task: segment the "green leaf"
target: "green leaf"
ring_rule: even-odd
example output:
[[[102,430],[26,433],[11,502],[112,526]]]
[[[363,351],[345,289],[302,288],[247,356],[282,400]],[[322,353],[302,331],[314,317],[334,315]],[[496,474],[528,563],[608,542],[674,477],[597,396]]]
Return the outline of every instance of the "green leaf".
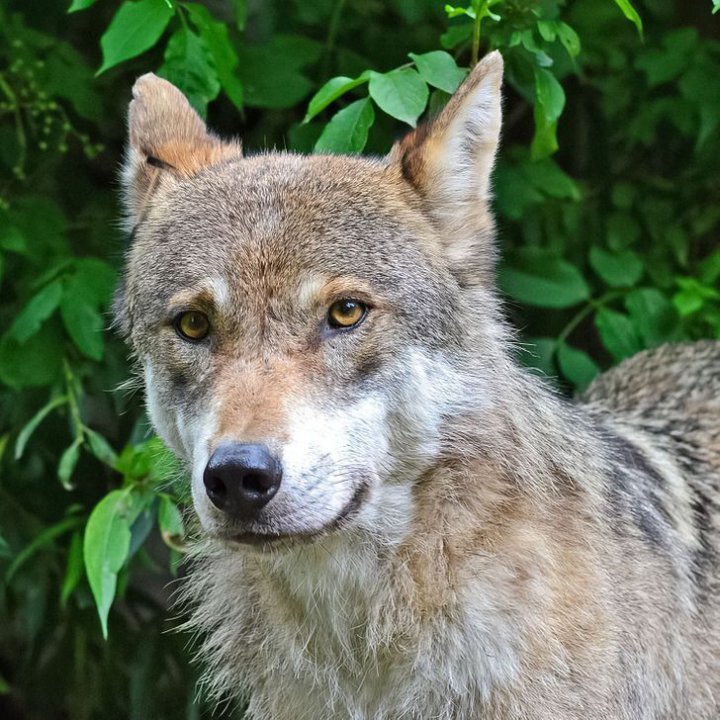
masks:
[[[650,348],[678,339],[679,317],[670,300],[659,290],[655,288],[639,288],[629,293],[625,299],[625,305],[644,343],[645,347]]]
[[[53,321],[44,324],[41,330],[22,344],[6,334],[0,341],[0,381],[13,388],[38,387],[51,384],[58,376],[62,365],[63,351],[62,333]]]
[[[174,13],[174,9],[167,0],[139,0],[135,2],[126,0],[117,11],[100,41],[103,54],[103,61],[97,75],[122,62],[137,56],[154,46],[163,33]]]
[[[535,87],[535,104],[540,106],[545,122],[550,123],[557,121],[561,115],[565,104],[565,92],[555,76],[548,70],[544,68],[534,67]]]
[[[458,67],[453,57],[445,51],[438,50],[419,55],[409,52],[409,56],[415,63],[419,74],[426,83],[451,94],[456,90],[466,75],[466,71]]]
[[[507,263],[500,273],[499,282],[503,291],[518,301],[531,305],[550,308],[561,308],[570,307],[590,298],[590,290],[579,269],[567,262],[542,249],[527,247],[515,252],[509,256]]]
[[[79,526],[82,520],[78,517],[69,517],[52,526],[46,528],[42,531],[25,547],[16,555],[13,561],[7,570],[5,577],[5,582],[10,583],[11,579],[22,566],[41,549],[48,545],[57,538],[67,532]]]
[[[369,88],[370,96],[385,113],[415,127],[418,118],[425,108],[429,94],[427,86],[416,70],[410,68],[394,70],[383,74],[373,72],[370,76]]]
[[[70,596],[79,583],[84,571],[82,534],[77,530],[72,537],[68,553],[68,559],[65,574],[61,588],[61,607],[65,607]]]
[[[85,428],[85,432],[91,452],[96,458],[111,468],[115,468],[118,458],[117,454],[104,437],[98,433],[89,428]]]
[[[211,53],[218,79],[223,90],[237,109],[242,110],[244,97],[243,85],[237,73],[239,59],[234,47],[230,40],[227,26],[223,23],[216,21],[204,6],[193,3],[189,3],[184,6],[188,11],[191,19],[197,28],[205,46]]]
[[[184,551],[182,544],[184,537],[184,525],[182,515],[177,505],[171,498],[166,495],[161,495],[158,510],[158,522],[162,537],[164,541],[169,547],[177,550]]]
[[[459,16],[467,16],[474,20],[476,17],[476,12],[472,6],[468,7],[457,6],[453,6],[449,4],[444,5],[444,9],[449,19],[455,18]]]
[[[690,68],[681,77],[678,84],[682,96],[695,105],[700,116],[700,127],[697,133],[696,148],[701,148],[715,130],[720,124],[720,95],[717,91],[716,82],[719,72],[717,63],[712,61],[708,58],[696,59]]]
[[[83,554],[87,577],[95,600],[104,638],[107,639],[107,621],[109,610],[115,596],[118,573],[125,563],[130,548],[131,534],[130,528],[139,511],[134,498],[127,490],[115,490],[106,495],[94,508],[88,520],[84,535]]]
[[[0,695],[6,695],[11,692],[11,688],[7,681],[0,675]]]
[[[436,117],[446,105],[452,96],[444,91],[437,89],[431,92],[427,110],[429,115],[432,117]]]
[[[53,314],[59,305],[62,292],[62,283],[57,279],[39,291],[28,303],[19,314],[11,326],[8,335],[22,344],[39,331],[43,322]]]
[[[352,103],[342,110],[335,114],[325,128],[315,144],[315,153],[360,153],[366,145],[369,129],[374,121],[374,113],[371,101],[367,97]]]
[[[313,88],[313,83],[299,70],[318,61],[324,45],[304,37],[289,35],[276,35],[268,43],[260,45],[245,43],[237,47],[238,61],[237,73],[244,86],[246,104],[255,107],[279,109],[292,107],[304,99]]]
[[[523,217],[530,207],[542,204],[546,198],[529,180],[522,167],[510,163],[507,159],[500,157],[494,175],[495,197],[495,205],[501,214],[513,220],[518,220]]]
[[[463,24],[450,26],[440,37],[440,45],[447,50],[453,50],[463,43],[467,41],[471,38],[473,30],[473,23],[465,23]]]
[[[52,399],[35,414],[28,423],[23,426],[18,435],[15,446],[15,460],[19,460],[22,456],[26,445],[31,436],[43,420],[55,409],[67,403],[69,398],[65,395],[61,395]]]
[[[551,43],[554,41],[557,36],[557,24],[555,21],[545,20],[537,20],[537,28],[541,36],[546,42]]]
[[[564,342],[560,342],[558,348],[557,353],[558,363],[563,374],[573,385],[577,391],[583,391],[599,373],[600,369],[587,353],[571,346]]]
[[[533,159],[541,159],[553,154],[559,147],[557,140],[557,123],[545,124],[539,116],[536,108],[535,113],[535,131],[531,145],[531,152]]]
[[[556,162],[549,158],[532,162],[523,162],[520,167],[524,175],[535,188],[546,196],[562,199],[569,199],[578,202],[582,196],[577,183],[558,166]]]
[[[708,285],[715,283],[720,279],[720,250],[716,250],[712,254],[702,261],[698,267],[700,281]]]
[[[640,16],[630,1],[631,0],[614,0],[616,5],[620,8],[626,18],[632,22],[636,27],[641,39],[643,38],[643,24]]]
[[[539,160],[555,152],[558,148],[556,136],[557,122],[565,106],[565,94],[563,88],[553,74],[548,70],[542,67],[534,67],[535,93],[534,111],[535,127],[535,133],[531,147],[531,155],[534,160]]]
[[[309,103],[307,112],[303,120],[305,124],[333,102],[350,90],[367,82],[370,76],[370,72],[366,72],[354,79],[343,76],[334,77],[327,81],[317,92],[312,98]]]
[[[67,43],[59,43],[51,51],[45,60],[44,76],[42,80],[43,90],[50,96],[56,95],[69,101],[80,116],[97,124],[102,122],[103,104],[103,98],[94,81],[93,72],[83,56]]]
[[[487,17],[496,22],[501,21],[501,16],[490,9],[491,6],[504,1],[502,0],[487,0],[480,4],[472,3],[477,7],[476,16],[481,20]]]
[[[86,9],[90,7],[95,4],[98,0],[72,0],[71,5],[67,11],[69,13],[71,13]]]
[[[115,270],[106,262],[98,258],[88,257],[74,260],[74,275],[70,281],[70,291],[84,295],[94,307],[103,308],[109,307],[110,302],[117,278]]]
[[[704,300],[702,296],[689,290],[685,289],[677,293],[673,297],[673,303],[681,316],[686,317],[693,314],[701,309],[704,304]]]
[[[601,307],[595,317],[595,322],[604,346],[617,362],[638,353],[643,347],[641,341],[634,324],[628,316],[605,307]]]
[[[643,51],[636,59],[635,66],[646,73],[648,85],[654,87],[675,80],[687,69],[696,53],[698,34],[694,28],[685,28],[663,35],[662,47],[650,47]]]
[[[665,233],[665,245],[672,250],[677,261],[682,267],[687,267],[690,248],[690,239],[684,228],[678,224],[671,224],[667,229]]]
[[[141,505],[141,509],[131,527],[131,540],[128,552],[128,559],[134,556],[142,547],[155,524],[155,513],[154,509],[155,499],[151,493],[145,492],[143,496],[138,498]]]
[[[159,438],[153,437],[147,441],[135,444],[128,444],[117,459],[116,468],[123,475],[126,482],[133,483],[143,483],[148,482],[152,485],[166,485],[179,474],[179,465],[175,456],[167,449]]]
[[[176,85],[186,96],[191,105],[201,116],[205,117],[208,103],[216,98],[220,90],[220,83],[210,52],[201,38],[196,34],[182,25],[170,37],[164,55],[164,63],[157,73]]]
[[[304,123],[300,122],[293,125],[287,130],[287,149],[293,152],[304,154],[312,153],[316,142],[325,126],[325,123],[316,122]]]
[[[612,250],[620,251],[637,242],[643,233],[641,227],[631,214],[623,212],[615,212],[610,214],[607,220],[607,241]]]
[[[19,254],[27,254],[28,250],[26,239],[21,231],[16,227],[10,224],[5,217],[1,217],[0,230],[0,249]]]
[[[99,310],[108,306],[115,280],[115,274],[111,267],[104,262],[95,258],[86,258],[75,263],[75,271],[66,280],[60,307],[61,316],[66,329],[77,348],[90,359],[101,361],[104,354],[104,342],[103,338],[104,322]]]
[[[630,287],[636,284],[642,276],[644,269],[642,261],[636,253],[631,250],[626,250],[618,252],[610,252],[598,246],[593,246],[590,250],[590,264],[599,276],[611,287]]]
[[[679,277],[674,279],[681,290],[673,296],[673,303],[681,316],[687,316],[693,314],[703,308],[708,301],[720,300],[720,293],[712,287],[709,287],[700,282],[696,278],[688,277]]]
[[[78,436],[68,448],[62,453],[58,466],[58,478],[63,486],[67,490],[71,490],[75,487],[71,482],[72,475],[74,471],[80,456],[80,450],[82,442],[82,437]]]
[[[579,36],[571,26],[563,22],[557,22],[557,34],[560,41],[570,56],[574,58],[578,56],[581,50],[581,42]]]
[[[102,360],[104,353],[103,330],[104,326],[102,317],[94,307],[88,303],[84,297],[75,293],[66,291],[63,296],[61,304],[61,315],[66,329],[78,349],[89,358],[98,361]]]

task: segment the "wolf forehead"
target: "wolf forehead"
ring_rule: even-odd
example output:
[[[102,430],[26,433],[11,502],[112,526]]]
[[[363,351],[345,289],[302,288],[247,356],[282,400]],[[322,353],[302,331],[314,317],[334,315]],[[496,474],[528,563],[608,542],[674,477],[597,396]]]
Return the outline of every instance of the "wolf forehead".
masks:
[[[241,310],[248,300],[287,302],[312,299],[308,295],[322,295],[323,287],[330,282],[338,294],[362,291],[372,296],[376,291],[389,303],[404,304],[422,302],[450,308],[453,304],[447,297],[455,283],[438,250],[433,223],[419,208],[418,193],[385,161],[360,158],[298,156],[286,152],[232,160],[206,169],[156,195],[137,224],[128,255],[123,288],[119,291],[116,312],[126,308],[136,313],[162,315],[178,294],[192,288],[214,303],[223,297]],[[130,308],[122,301],[129,292],[133,301]]]
[[[255,245],[288,239],[292,241],[282,251],[304,255],[318,247],[317,240],[327,239],[333,242],[321,247],[327,257],[334,248],[338,255],[358,250],[357,240],[372,236],[373,242],[362,250],[389,253],[402,251],[394,241],[398,235],[425,234],[431,230],[413,206],[419,205],[409,188],[405,188],[394,167],[381,162],[357,158],[329,157],[307,157],[285,153],[272,153],[231,161],[205,169],[195,177],[180,182],[150,203],[146,213],[136,227],[136,240],[151,236],[151,240],[198,241],[201,237],[213,253],[227,249],[227,240],[255,241]]]
[[[330,275],[352,271],[366,275],[378,274],[379,282],[395,281],[408,265],[419,263],[441,273],[443,262],[432,241],[434,226],[418,208],[416,193],[398,176],[395,168],[378,161],[337,157],[306,157],[279,153],[236,160],[206,169],[197,176],[180,183],[152,203],[136,227],[129,262],[141,260],[144,270],[155,269],[163,274],[180,272],[180,281],[215,271],[232,271],[232,278],[257,277],[259,266],[306,271],[321,269]]]

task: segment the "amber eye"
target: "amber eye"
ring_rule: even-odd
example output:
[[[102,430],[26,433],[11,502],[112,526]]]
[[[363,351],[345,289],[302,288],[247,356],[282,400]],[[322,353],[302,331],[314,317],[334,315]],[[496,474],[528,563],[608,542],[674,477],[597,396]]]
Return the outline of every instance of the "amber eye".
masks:
[[[177,332],[182,338],[191,341],[198,341],[203,339],[208,335],[210,328],[209,318],[203,313],[195,311],[188,311],[180,314],[175,318],[174,325]]]
[[[330,307],[328,313],[328,324],[333,328],[340,329],[353,327],[359,324],[363,319],[367,312],[367,306],[360,301],[349,299],[342,299],[333,303]]]

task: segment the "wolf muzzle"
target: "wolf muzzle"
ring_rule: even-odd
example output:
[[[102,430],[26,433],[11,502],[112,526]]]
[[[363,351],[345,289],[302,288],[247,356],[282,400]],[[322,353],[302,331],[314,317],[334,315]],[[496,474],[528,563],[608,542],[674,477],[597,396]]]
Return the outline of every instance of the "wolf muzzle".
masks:
[[[212,454],[205,469],[203,479],[207,494],[213,504],[232,519],[249,520],[254,519],[259,512],[276,494],[280,486],[282,478],[282,465],[270,452],[266,446],[261,444],[233,443],[223,443]]]

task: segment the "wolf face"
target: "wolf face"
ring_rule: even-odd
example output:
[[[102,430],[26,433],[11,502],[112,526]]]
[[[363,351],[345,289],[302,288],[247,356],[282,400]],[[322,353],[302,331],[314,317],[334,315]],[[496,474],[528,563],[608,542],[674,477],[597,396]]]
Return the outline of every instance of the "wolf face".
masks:
[[[223,539],[263,545],[282,538],[298,539],[358,525],[397,536],[407,518],[411,484],[442,455],[441,428],[468,404],[492,403],[493,364],[502,362],[493,297],[488,286],[493,263],[492,226],[487,207],[489,177],[500,130],[501,56],[494,52],[477,67],[440,116],[411,134],[382,159],[267,154],[243,158],[239,146],[212,137],[176,87],[150,74],[137,80],[130,112],[130,147],[124,176],[129,229],[134,233],[116,313],[143,369],[150,417],[158,433],[191,469],[194,504],[205,530]],[[474,387],[460,381],[463,365],[481,366]]]

